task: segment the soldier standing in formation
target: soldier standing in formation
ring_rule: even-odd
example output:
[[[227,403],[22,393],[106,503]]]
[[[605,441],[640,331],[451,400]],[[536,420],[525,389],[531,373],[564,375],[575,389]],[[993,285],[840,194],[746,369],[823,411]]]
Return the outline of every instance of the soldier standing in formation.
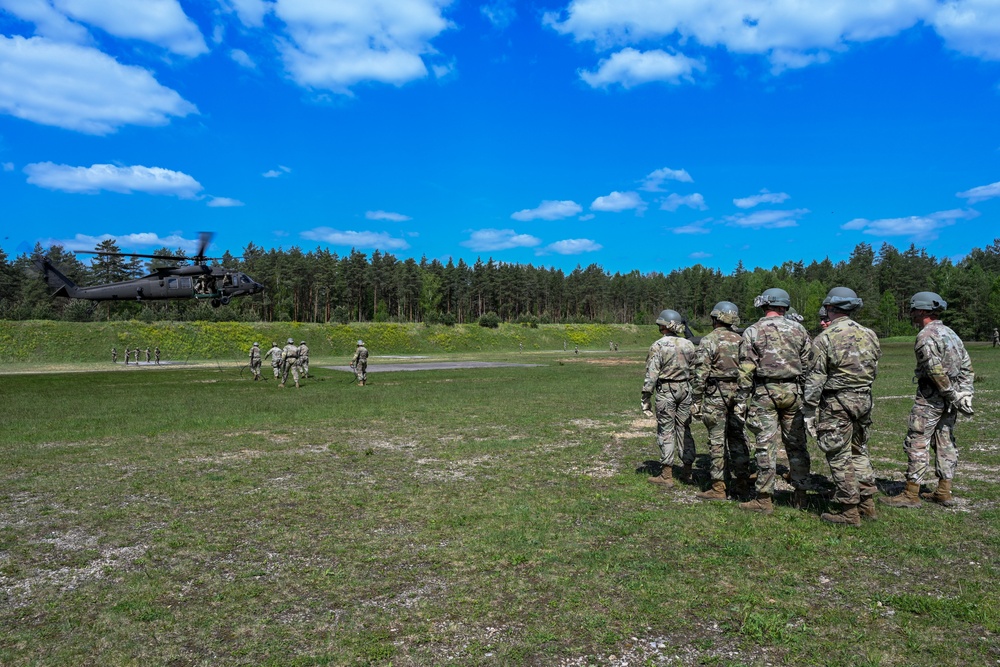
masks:
[[[161,356],[160,349],[157,345],[154,349],[154,353],[155,363],[156,365],[160,365],[160,360]]]
[[[253,380],[258,381],[262,379],[260,371],[262,362],[260,348],[258,342],[254,342],[249,353],[249,363],[250,369],[253,375]]]
[[[138,365],[139,363],[139,355],[140,349],[139,351],[138,345],[133,351],[133,356],[135,364]]]
[[[287,380],[289,372],[292,373],[296,389],[299,388],[298,348],[294,343],[293,338],[288,338],[287,343],[281,352],[282,370],[281,380],[279,387],[283,388]]]
[[[263,359],[271,358],[271,364],[274,377],[277,381],[281,376],[281,355],[282,349],[278,346],[276,342],[272,342],[272,346],[264,356]]]
[[[910,314],[912,323],[919,328],[915,344],[917,390],[910,416],[904,448],[908,461],[905,490],[899,495],[881,499],[887,504],[899,507],[920,507],[920,498],[947,506],[952,503],[952,482],[958,462],[958,454],[954,438],[954,428],[958,413],[973,415],[972,403],[974,374],[969,356],[962,341],[955,332],[940,321],[940,313],[946,309],[947,303],[937,293],[920,291],[910,299]],[[935,452],[935,472],[938,479],[937,488],[932,493],[920,494],[920,485],[929,470],[929,449]]]
[[[144,351],[145,359],[146,363],[149,363],[151,360],[151,351],[149,347],[147,346]]]
[[[126,367],[129,363],[130,349],[127,345],[124,350],[124,360]]]
[[[363,340],[357,340],[357,348],[352,358],[351,367],[354,371],[357,377],[358,384],[365,387],[367,374],[366,372],[369,353],[368,349],[364,345]]]
[[[726,474],[733,482],[732,493],[736,498],[749,494],[749,452],[745,435],[745,406],[740,400],[738,388],[739,365],[738,358],[741,336],[732,330],[739,322],[739,308],[731,302],[723,301],[716,304],[711,313],[713,330],[701,339],[696,351],[694,372],[692,382],[692,416],[701,419],[708,432],[712,484],[710,489],[695,495],[701,500],[727,500]]]
[[[298,361],[301,371],[302,378],[305,378],[309,376],[309,349],[304,340],[300,342],[298,350]]]
[[[868,452],[869,433],[873,404],[872,387],[881,353],[878,337],[873,331],[856,322],[849,316],[864,304],[853,290],[845,287],[836,287],[830,290],[823,303],[831,322],[813,341],[813,366],[806,380],[804,395],[804,419],[807,430],[827,457],[835,489],[833,500],[840,505],[840,511],[822,514],[821,519],[831,523],[860,527],[861,517],[876,518],[874,496],[877,491],[874,472]]]
[[[118,353],[116,347],[113,347],[111,353],[112,351],[112,356],[113,364],[117,362]]]
[[[784,289],[770,288],[754,299],[754,305],[764,311],[764,316],[744,331],[739,350],[740,369],[739,386],[748,401],[746,424],[755,439],[755,456],[757,464],[756,499],[739,504],[741,509],[769,514],[773,512],[772,496],[774,491],[778,443],[783,442],[789,460],[790,480],[794,488],[793,505],[800,509],[806,506],[806,487],[810,464],[802,412],[802,403],[799,382],[811,363],[811,348],[809,335],[802,325],[784,316],[791,303],[788,293]]]
[[[692,396],[690,379],[695,360],[695,346],[685,338],[682,318],[678,312],[668,309],[662,311],[656,321],[662,337],[652,344],[647,355],[645,377],[641,397],[641,406],[644,416],[654,417],[654,399],[657,424],[657,443],[660,450],[660,471],[658,475],[648,478],[650,482],[673,486],[673,465],[679,448],[682,465],[682,480],[689,481],[695,457],[695,449],[690,430]]]

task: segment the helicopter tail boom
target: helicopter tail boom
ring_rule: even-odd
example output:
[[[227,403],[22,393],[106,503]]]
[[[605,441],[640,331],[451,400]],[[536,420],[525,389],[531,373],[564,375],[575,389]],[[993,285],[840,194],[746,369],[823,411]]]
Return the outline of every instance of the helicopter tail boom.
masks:
[[[81,298],[81,291],[74,282],[57,270],[47,258],[43,257],[39,257],[34,260],[35,266],[41,271],[48,286],[55,290],[52,297],[58,297]]]

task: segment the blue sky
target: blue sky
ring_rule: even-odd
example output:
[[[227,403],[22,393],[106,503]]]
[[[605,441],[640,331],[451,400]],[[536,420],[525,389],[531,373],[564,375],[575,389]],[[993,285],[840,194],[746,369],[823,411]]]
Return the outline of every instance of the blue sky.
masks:
[[[0,245],[13,256],[40,242],[85,250],[110,237],[128,251],[149,252],[160,247],[194,249],[199,230],[215,231],[214,254],[247,246],[390,252],[400,258],[484,259],[562,267],[597,263],[610,271],[666,271],[696,263],[731,272],[737,263],[769,267],[787,260],[846,259],[858,243],[924,246],[935,256],[957,258],[1000,237],[1000,2],[993,0],[686,0],[458,1],[434,0],[0,0]]]

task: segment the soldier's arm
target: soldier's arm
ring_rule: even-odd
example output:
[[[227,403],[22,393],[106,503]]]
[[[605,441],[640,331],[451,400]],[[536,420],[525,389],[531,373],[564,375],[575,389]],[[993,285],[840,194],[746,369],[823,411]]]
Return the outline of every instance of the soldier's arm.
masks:
[[[812,346],[812,363],[811,367],[806,375],[803,400],[806,407],[813,408],[818,406],[829,373],[828,364],[828,339],[824,336],[819,336]]]
[[[959,390],[974,393],[974,373],[971,362],[971,358],[963,346],[963,356],[960,374],[958,380]]]
[[[694,370],[691,383],[693,397],[696,403],[704,395],[711,370],[715,350],[711,349],[711,339],[703,339],[697,347],[694,354]]]
[[[642,393],[646,395],[652,394],[655,390],[655,386],[660,374],[661,366],[661,358],[658,345],[654,344],[650,349],[647,359],[646,371]]]
[[[955,389],[943,366],[943,357],[934,340],[928,338],[920,345],[915,350],[919,366],[947,401],[953,401]]]
[[[748,328],[744,333],[739,346],[739,370],[738,385],[741,390],[748,390],[753,386],[754,376],[757,366],[758,360],[758,356],[754,346],[755,335],[756,331]]]

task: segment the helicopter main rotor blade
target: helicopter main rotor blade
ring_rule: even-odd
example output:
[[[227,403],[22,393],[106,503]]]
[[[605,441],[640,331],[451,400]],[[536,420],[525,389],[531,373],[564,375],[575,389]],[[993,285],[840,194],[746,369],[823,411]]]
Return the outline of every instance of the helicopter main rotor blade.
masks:
[[[198,263],[202,263],[206,260],[204,253],[215,234],[211,232],[203,232],[205,231],[199,233],[199,245],[198,250],[194,257]]]

